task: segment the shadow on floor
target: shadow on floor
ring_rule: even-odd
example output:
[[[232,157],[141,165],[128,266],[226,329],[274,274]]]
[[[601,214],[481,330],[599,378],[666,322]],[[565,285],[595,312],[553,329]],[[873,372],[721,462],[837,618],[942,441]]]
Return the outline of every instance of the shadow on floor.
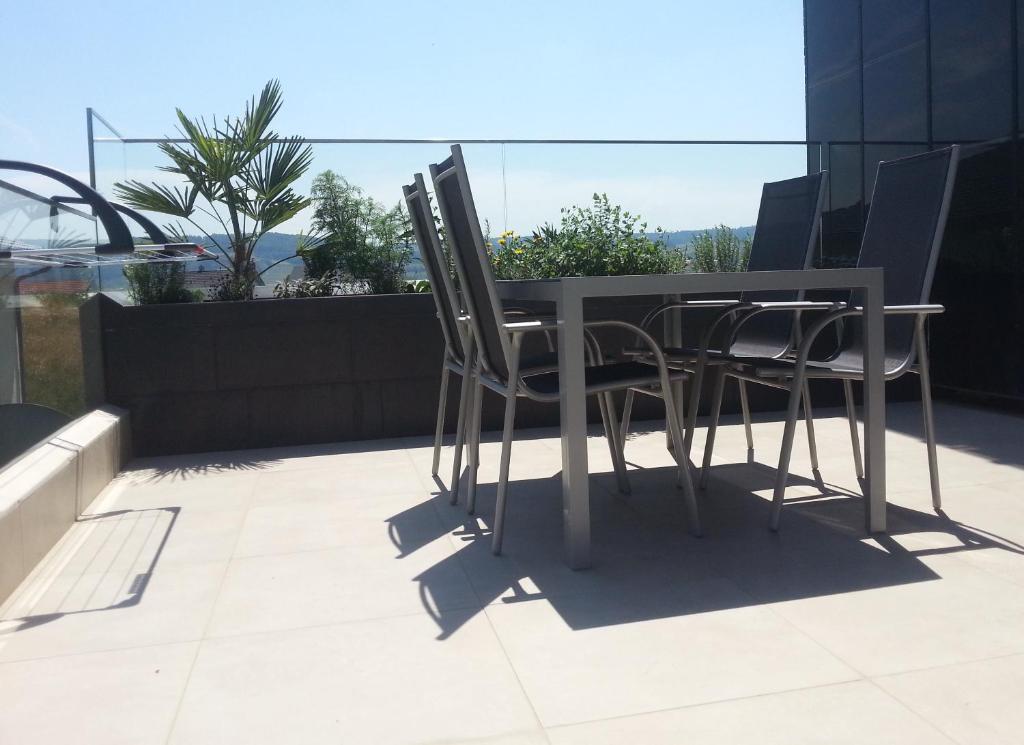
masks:
[[[547,601],[572,629],[583,629],[938,580],[942,578],[921,560],[929,555],[995,548],[1024,555],[1023,546],[956,522],[946,516],[889,505],[889,534],[869,537],[864,531],[862,497],[838,487],[793,475],[789,485],[814,488],[818,494],[787,499],[781,532],[773,533],[767,528],[774,469],[757,463],[717,466],[700,498],[706,534],[701,540],[687,535],[680,494],[675,488],[673,467],[631,470],[632,495],[616,495],[613,474],[591,476],[593,568],[575,573],[563,563],[560,477],[516,481],[511,485],[504,553],[500,558],[491,555],[491,530],[496,484],[480,484],[477,516],[467,516],[462,505],[451,506],[443,483],[430,499],[389,519],[389,535],[403,556],[448,533],[457,544],[456,553],[417,576],[425,606],[439,625],[441,639],[447,638],[478,611],[443,612],[453,561],[461,564],[482,604]],[[908,551],[898,537],[917,533],[948,534],[948,547]],[[440,517],[436,536],[425,535],[420,528],[411,542],[405,542],[403,525],[420,525],[427,510],[435,510]]]
[[[180,514],[181,508],[175,506],[148,509],[120,510],[82,516],[77,524],[112,525],[112,529],[90,547],[94,549],[93,558],[68,585],[59,587],[59,598],[44,599],[43,606],[53,610],[4,620],[17,623],[0,633],[0,641],[5,636],[53,622],[69,616],[129,608],[141,603]],[[127,554],[130,558],[126,567],[117,560]],[[94,562],[98,569],[90,571]]]

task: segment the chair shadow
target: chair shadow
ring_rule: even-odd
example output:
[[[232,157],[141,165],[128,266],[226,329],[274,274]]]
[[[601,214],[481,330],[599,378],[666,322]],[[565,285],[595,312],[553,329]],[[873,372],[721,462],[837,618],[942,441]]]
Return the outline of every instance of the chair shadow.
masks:
[[[18,622],[16,626],[0,634],[0,638],[57,621],[66,617],[134,607],[141,603],[182,510],[177,505],[167,507],[115,510],[103,513],[84,515],[77,520],[79,524],[114,519],[124,519],[131,516],[153,515],[154,525],[160,522],[161,513],[169,517],[156,546],[152,549],[147,562],[143,556],[144,565],[141,571],[134,573],[124,593],[124,597],[116,602],[88,607],[93,594],[77,608],[36,614],[2,620]],[[130,529],[127,534],[121,536],[121,549],[113,550],[114,555],[119,555],[132,537]],[[65,593],[65,598],[73,594],[75,587],[71,586]],[[122,580],[122,586],[125,579],[114,573],[113,578]],[[93,573],[87,573],[91,580],[95,580]],[[112,551],[108,545],[107,552]],[[76,583],[82,580],[80,576]]]
[[[1024,556],[1024,546],[945,516],[889,505],[889,533],[870,537],[864,532],[862,496],[815,478],[791,475],[789,485],[814,488],[818,493],[787,499],[781,531],[774,533],[767,528],[775,469],[758,463],[715,466],[707,490],[700,495],[706,537],[689,537],[680,493],[675,487],[675,468],[665,467],[630,470],[632,495],[616,494],[614,474],[598,473],[590,476],[594,567],[584,571],[570,571],[563,561],[560,473],[550,478],[519,480],[510,485],[508,521],[503,556],[491,555],[491,532],[496,484],[479,485],[476,516],[467,516],[463,505],[451,506],[442,481],[430,499],[388,521],[391,538],[404,556],[447,533],[457,542],[456,552],[416,576],[426,608],[440,628],[439,639],[447,638],[488,604],[547,601],[570,628],[579,630],[938,580],[942,578],[921,559],[931,555],[996,548]],[[481,607],[449,609],[450,579],[456,563],[467,574]],[[430,539],[420,531],[411,543],[404,542],[403,524],[412,524],[429,509],[439,514],[438,527]],[[918,533],[941,533],[950,536],[944,547],[909,550],[898,539]]]

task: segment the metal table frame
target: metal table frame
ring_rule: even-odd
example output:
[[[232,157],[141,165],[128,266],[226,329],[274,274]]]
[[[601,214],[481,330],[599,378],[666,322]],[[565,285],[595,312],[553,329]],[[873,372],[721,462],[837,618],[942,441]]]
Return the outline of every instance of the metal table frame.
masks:
[[[854,268],[846,269],[724,273],[701,273],[607,277],[588,277],[496,282],[502,299],[555,302],[558,328],[562,467],[563,523],[567,565],[576,570],[591,566],[591,534],[586,412],[583,299],[587,298],[656,295],[672,297],[701,294],[732,295],[743,291],[845,289],[863,291],[865,370],[864,395],[865,465],[865,522],[868,532],[877,533],[886,531],[885,391],[884,368],[883,270],[879,268]],[[669,326],[671,336],[678,336],[678,320],[673,331]]]

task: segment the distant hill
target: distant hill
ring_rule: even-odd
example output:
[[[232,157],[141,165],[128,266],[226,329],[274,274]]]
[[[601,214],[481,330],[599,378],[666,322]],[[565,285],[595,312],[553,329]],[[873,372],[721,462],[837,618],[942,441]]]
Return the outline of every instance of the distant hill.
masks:
[[[675,247],[688,245],[694,236],[701,234],[705,230],[689,230],[667,231],[661,235],[670,247]],[[732,228],[733,232],[741,239],[753,236],[755,226],[740,226],[742,227]],[[657,239],[659,234],[653,233],[646,234],[652,239]]]
[[[272,286],[290,275],[294,277],[303,273],[303,262],[294,254],[300,236],[293,234],[271,232],[262,237],[256,247],[255,257],[258,269],[262,271],[277,262],[282,262],[263,275],[266,284]],[[120,267],[105,267],[100,270],[98,280],[93,285],[103,289],[125,289],[125,283]],[[669,247],[683,247],[704,230],[680,230],[664,232],[660,237],[665,240]],[[55,268],[46,273],[48,279],[78,279],[95,275],[89,270]],[[414,254],[407,268],[406,276],[410,279],[426,279],[426,274],[422,262],[418,255]],[[752,236],[755,226],[744,226],[732,229],[741,238]],[[217,270],[216,265],[204,263],[189,267],[190,271]],[[214,233],[213,238],[226,248],[229,244],[227,235]],[[204,245],[210,242],[205,236],[189,236],[189,240]],[[18,274],[28,273],[29,269],[18,267]],[[660,236],[655,233],[646,233],[653,240]]]

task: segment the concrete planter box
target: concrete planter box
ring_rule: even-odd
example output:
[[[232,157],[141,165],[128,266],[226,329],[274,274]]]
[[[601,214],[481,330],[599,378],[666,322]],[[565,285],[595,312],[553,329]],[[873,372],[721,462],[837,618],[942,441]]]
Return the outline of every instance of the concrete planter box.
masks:
[[[443,346],[432,297],[426,294],[367,296],[127,307],[100,293],[82,306],[81,316],[88,405],[115,404],[131,412],[132,448],[135,455],[145,456],[429,434],[433,432]],[[638,322],[658,298],[597,302],[586,311],[589,317],[617,317]],[[558,406],[524,401],[516,420],[522,427],[558,425]],[[784,395],[758,387],[751,390],[755,410],[783,408]],[[502,409],[497,396],[486,395],[484,428],[499,429]],[[637,418],[661,418],[660,401],[638,396]],[[455,385],[449,395],[449,431],[454,429],[458,395]],[[612,351],[633,340],[614,331],[605,340]],[[725,412],[735,411],[731,389]],[[591,420],[600,421],[594,405]],[[832,394],[820,404],[834,402]]]

